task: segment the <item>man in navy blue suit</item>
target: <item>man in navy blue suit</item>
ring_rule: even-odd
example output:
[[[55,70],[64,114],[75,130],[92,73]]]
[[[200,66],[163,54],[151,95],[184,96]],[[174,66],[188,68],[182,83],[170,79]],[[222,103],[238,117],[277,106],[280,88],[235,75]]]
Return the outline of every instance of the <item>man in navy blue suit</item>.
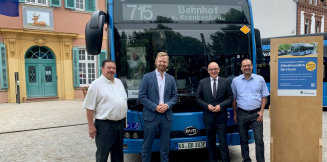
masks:
[[[150,162],[151,156],[152,144],[156,133],[159,129],[160,135],[160,152],[161,162],[168,162],[169,146],[170,131],[171,127],[172,115],[172,106],[176,103],[177,99],[177,91],[175,79],[170,75],[165,72],[168,66],[169,58],[168,54],[164,52],[158,52],[155,62],[156,68],[153,72],[148,73],[143,76],[140,86],[139,93],[139,100],[144,106],[143,110],[144,126],[144,138],[142,148],[142,162]]]

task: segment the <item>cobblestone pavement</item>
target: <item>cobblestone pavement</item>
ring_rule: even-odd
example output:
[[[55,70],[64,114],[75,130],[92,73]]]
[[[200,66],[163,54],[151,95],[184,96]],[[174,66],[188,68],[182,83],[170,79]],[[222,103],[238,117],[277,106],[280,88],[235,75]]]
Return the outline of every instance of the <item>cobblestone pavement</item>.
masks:
[[[17,104],[0,104],[0,162],[18,161],[65,161],[80,162],[95,161],[95,146],[94,141],[88,137],[88,129],[86,123],[85,111],[82,107],[82,100],[73,100],[71,101],[63,100],[57,101],[38,102]],[[268,114],[268,110],[265,111],[264,126],[265,156],[267,162],[270,162],[270,122]],[[327,162],[327,112],[323,112],[323,162]],[[228,148],[230,149],[231,162],[241,162],[241,151],[239,146],[233,146]],[[125,162],[136,162],[141,161],[140,154],[125,154]],[[254,144],[250,144],[250,156],[255,162],[255,155]],[[170,155],[178,156],[178,152]],[[202,154],[201,156],[206,156]]]

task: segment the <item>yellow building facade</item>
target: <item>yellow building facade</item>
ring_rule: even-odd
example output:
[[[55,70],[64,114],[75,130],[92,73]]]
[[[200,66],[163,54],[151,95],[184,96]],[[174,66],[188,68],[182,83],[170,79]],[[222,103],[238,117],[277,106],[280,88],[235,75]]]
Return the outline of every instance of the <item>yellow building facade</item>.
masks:
[[[53,32],[38,31],[36,30],[31,31],[27,30],[7,29],[0,29],[0,32],[3,36],[4,44],[6,44],[7,59],[8,93],[8,102],[16,102],[16,91],[15,72],[19,72],[20,100],[24,102],[27,98],[26,85],[26,77],[28,76],[25,72],[25,55],[28,49],[34,46],[45,46],[52,50],[54,54],[55,58],[56,71],[57,87],[57,95],[59,99],[75,99],[73,80],[72,63],[72,51],[73,39],[77,38],[78,34],[73,34]]]
[[[75,0],[64,0],[58,1],[46,0],[41,2],[37,1],[33,2],[29,1],[20,0],[19,7],[19,16],[15,17],[0,15],[0,33],[0,103],[7,102],[24,102],[35,99],[46,99],[65,99],[69,100],[79,98],[83,98],[83,93],[82,88],[87,86],[95,79],[100,76],[99,66],[101,61],[106,58],[106,52],[97,56],[91,56],[87,54],[85,42],[85,26],[92,16],[93,11],[98,10],[106,11],[105,0],[86,0],[78,5],[75,4]]]

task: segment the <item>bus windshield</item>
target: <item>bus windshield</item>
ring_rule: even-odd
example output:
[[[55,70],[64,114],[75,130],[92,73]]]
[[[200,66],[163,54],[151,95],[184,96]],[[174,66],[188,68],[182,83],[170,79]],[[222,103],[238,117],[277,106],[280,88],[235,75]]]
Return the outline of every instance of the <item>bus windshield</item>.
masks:
[[[176,80],[179,96],[184,97],[194,97],[200,79],[208,76],[208,72],[205,69],[209,62],[216,61],[221,67],[220,76],[232,79],[241,73],[239,63],[242,58],[248,58],[251,49],[249,35],[244,34],[238,30],[231,30],[235,28],[239,28],[234,26],[202,25],[195,24],[189,25],[154,24],[145,26],[143,25],[116,24],[115,27],[118,28],[115,35],[117,66],[117,75],[123,82],[127,90],[129,99],[136,99],[138,96],[138,91],[141,79],[144,74],[155,70],[155,58],[157,53],[161,51],[167,52],[169,56],[169,65],[166,72],[173,76]]]

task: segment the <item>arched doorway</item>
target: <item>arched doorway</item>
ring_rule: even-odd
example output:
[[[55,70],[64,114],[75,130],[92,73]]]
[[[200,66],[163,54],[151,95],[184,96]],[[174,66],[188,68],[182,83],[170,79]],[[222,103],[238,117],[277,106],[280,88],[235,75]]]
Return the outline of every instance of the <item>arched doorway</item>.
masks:
[[[53,52],[48,48],[46,47],[34,46],[27,50],[27,51],[25,55],[25,64],[26,84],[27,98],[44,97],[50,97],[57,96],[57,80],[55,58]]]

